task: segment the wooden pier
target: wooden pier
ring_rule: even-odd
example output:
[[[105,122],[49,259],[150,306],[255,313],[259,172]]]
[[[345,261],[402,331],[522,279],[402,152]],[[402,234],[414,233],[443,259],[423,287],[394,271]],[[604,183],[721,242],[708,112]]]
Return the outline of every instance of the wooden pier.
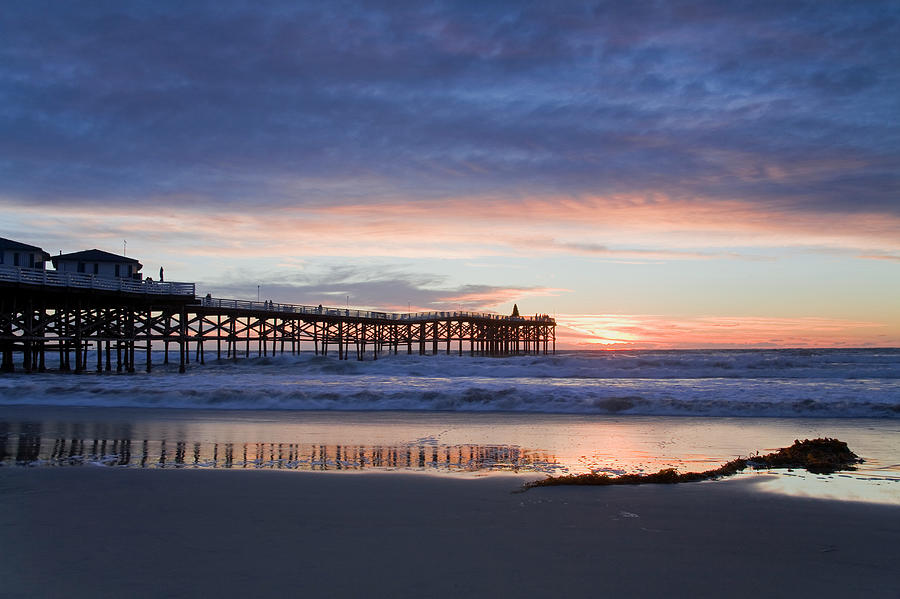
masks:
[[[387,353],[434,355],[441,353],[476,356],[500,356],[555,353],[555,320],[546,315],[515,317],[465,311],[396,313],[213,298],[196,298],[194,283],[160,283],[0,266],[0,371],[15,372],[17,362],[25,372],[47,371],[47,355],[54,352],[59,371],[134,372],[139,366],[149,372],[153,369],[154,351],[163,351],[162,363],[177,359],[181,373],[193,362],[203,364],[209,357],[220,360],[312,352],[316,355],[336,355],[338,359],[376,359]]]

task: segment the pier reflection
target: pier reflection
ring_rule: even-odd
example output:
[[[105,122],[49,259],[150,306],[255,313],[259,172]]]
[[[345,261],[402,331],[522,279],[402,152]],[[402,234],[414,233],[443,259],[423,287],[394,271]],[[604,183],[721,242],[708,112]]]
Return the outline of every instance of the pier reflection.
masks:
[[[16,432],[8,426],[0,429],[0,465],[39,466],[75,466],[87,464],[145,468],[184,468],[265,469],[327,471],[397,470],[461,472],[496,471],[553,473],[564,469],[556,457],[545,451],[530,450],[511,445],[443,445],[435,443],[416,443],[397,445],[382,445],[294,443],[225,443],[178,440],[174,442],[164,439],[141,439],[63,438],[43,437],[39,423],[23,423]]]
[[[755,450],[772,451],[796,438],[833,436],[844,440],[867,461],[857,471],[823,477],[782,471],[772,478],[782,481],[776,491],[898,504],[900,479],[895,420],[829,419],[766,419],[635,417],[485,413],[302,412],[87,409],[12,406],[0,410],[0,467],[69,467],[95,463],[116,468],[173,469],[256,469],[347,472],[388,471],[435,473],[473,473],[510,472],[552,474],[595,472],[611,474],[656,472],[662,468],[677,468],[680,472],[703,471]],[[802,489],[786,489],[786,484],[798,484]]]

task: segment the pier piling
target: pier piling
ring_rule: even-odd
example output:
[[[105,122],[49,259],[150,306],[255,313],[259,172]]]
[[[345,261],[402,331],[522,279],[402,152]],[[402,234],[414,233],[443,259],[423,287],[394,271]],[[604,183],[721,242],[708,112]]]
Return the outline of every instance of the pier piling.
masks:
[[[212,298],[195,298],[193,284],[178,283],[130,285],[126,291],[90,277],[80,286],[46,284],[47,276],[28,278],[27,269],[0,266],[0,372],[14,372],[18,361],[26,373],[47,370],[46,351],[57,354],[56,370],[71,371],[71,357],[74,353],[74,373],[88,371],[90,352],[96,352],[96,373],[111,372],[114,353],[115,372],[136,372],[136,350],[143,350],[143,366],[148,373],[153,369],[153,350],[162,351],[162,365],[169,365],[171,343],[178,346],[178,372],[185,372],[191,365],[191,349],[195,364],[204,365],[207,344],[215,344],[215,358],[237,360],[239,343],[243,346],[243,358],[251,358],[251,344],[256,345],[259,357],[301,353],[302,341],[309,341],[312,354],[326,356],[330,345],[337,345],[338,360],[347,360],[353,347],[357,360],[378,359],[383,351],[397,355],[402,344],[410,356],[415,345],[420,355],[452,354],[454,342],[459,357],[468,349],[469,356],[545,355],[556,350],[555,321],[547,316],[513,317],[467,312],[391,313]]]

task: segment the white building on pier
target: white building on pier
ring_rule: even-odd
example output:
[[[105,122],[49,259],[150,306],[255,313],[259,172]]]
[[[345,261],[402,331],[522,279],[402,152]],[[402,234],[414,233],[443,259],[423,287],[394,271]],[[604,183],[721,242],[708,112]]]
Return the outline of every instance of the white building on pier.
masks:
[[[97,275],[103,277],[115,277],[141,280],[141,275],[140,271],[143,265],[136,259],[114,254],[96,249],[82,251],[54,256],[50,259],[57,271]]]
[[[44,270],[46,261],[50,259],[50,255],[39,247],[0,237],[0,265],[19,267]]]

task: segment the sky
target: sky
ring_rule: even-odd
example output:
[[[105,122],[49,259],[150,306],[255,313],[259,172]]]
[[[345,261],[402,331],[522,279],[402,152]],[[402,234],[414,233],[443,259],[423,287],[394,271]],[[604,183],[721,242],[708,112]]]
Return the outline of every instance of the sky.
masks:
[[[199,294],[273,301],[399,310],[476,310],[556,315],[561,348],[900,347],[900,2],[846,1],[378,2],[42,2],[37,0],[6,5],[0,15],[0,235],[39,246],[52,254],[95,248],[136,257],[154,279],[162,265],[168,280],[196,281]]]

